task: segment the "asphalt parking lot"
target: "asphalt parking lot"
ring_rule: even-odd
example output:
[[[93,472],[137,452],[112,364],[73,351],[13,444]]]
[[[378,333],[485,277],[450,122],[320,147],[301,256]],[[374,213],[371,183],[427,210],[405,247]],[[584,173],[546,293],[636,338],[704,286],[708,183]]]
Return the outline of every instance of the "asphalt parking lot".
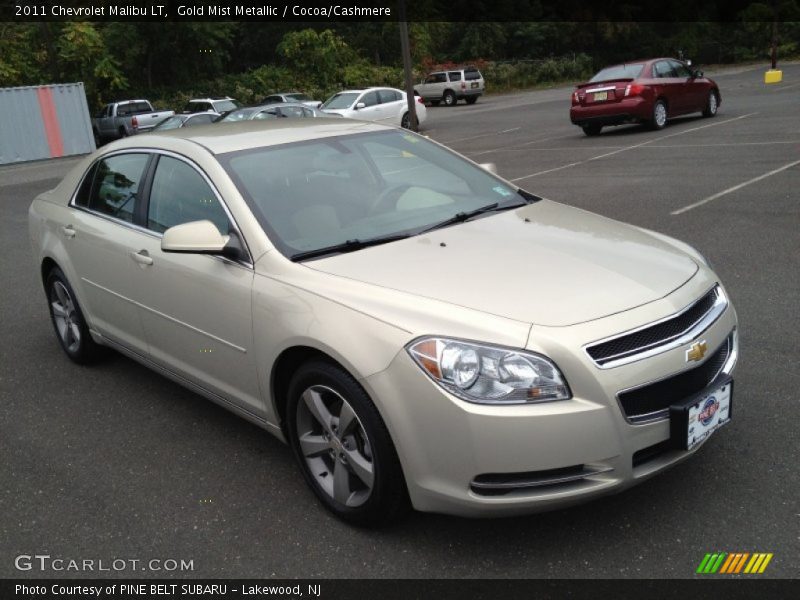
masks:
[[[762,69],[734,70],[717,76],[724,100],[716,118],[680,117],[658,133],[636,126],[610,128],[590,139],[568,120],[569,88],[483,98],[473,106],[429,108],[425,133],[480,162],[496,162],[500,174],[535,194],[678,237],[694,245],[710,259],[730,292],[741,322],[741,357],[736,373],[735,418],[689,461],[627,492],[566,510],[503,520],[471,520],[416,513],[394,528],[374,531],[351,528],[328,515],[307,488],[287,448],[262,430],[119,355],[90,370],[69,363],[53,333],[27,236],[27,208],[35,195],[54,186],[74,159],[0,168],[0,245],[3,271],[0,383],[0,577],[76,576],[80,573],[18,572],[13,565],[18,554],[46,554],[67,559],[163,558],[193,560],[192,577],[691,577],[706,551],[772,552],[775,556],[763,577],[800,576],[800,473],[796,463],[800,439],[800,337],[796,325],[800,302],[800,64],[785,66],[783,84],[764,86]]]

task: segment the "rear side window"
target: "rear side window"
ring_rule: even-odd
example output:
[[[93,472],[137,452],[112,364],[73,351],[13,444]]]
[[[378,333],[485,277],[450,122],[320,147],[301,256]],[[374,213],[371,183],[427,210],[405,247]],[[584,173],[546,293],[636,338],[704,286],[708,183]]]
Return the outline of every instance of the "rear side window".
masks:
[[[200,173],[183,161],[167,156],[160,156],[153,180],[148,207],[147,228],[160,233],[173,226],[199,220],[210,220],[223,235],[228,233],[230,225],[227,215],[213,192]]]
[[[280,115],[284,117],[299,117],[301,118],[305,116],[304,112],[302,107],[298,106],[284,106],[279,109]]]
[[[448,73],[449,78],[450,82],[461,81],[461,72],[459,71],[452,71]]]
[[[465,78],[466,81],[478,80],[482,78],[480,71],[476,70],[468,70],[464,72]]]
[[[400,94],[392,90],[385,89],[387,90],[379,90],[380,103],[387,103],[397,101],[401,99]]]
[[[97,163],[88,174],[76,197],[76,204],[106,215],[128,222],[133,222],[134,209],[140,184],[148,159],[148,154],[139,153],[112,156]]]
[[[200,115],[194,116],[186,120],[183,125],[186,127],[209,124],[213,122],[215,116],[211,114],[202,114]]]
[[[655,76],[659,78],[674,78],[678,76],[670,63],[666,61],[660,61],[655,64],[654,68]]]

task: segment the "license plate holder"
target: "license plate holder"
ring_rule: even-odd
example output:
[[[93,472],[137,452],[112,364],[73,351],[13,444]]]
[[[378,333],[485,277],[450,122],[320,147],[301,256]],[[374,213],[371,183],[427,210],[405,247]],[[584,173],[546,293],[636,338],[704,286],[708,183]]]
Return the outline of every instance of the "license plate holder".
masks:
[[[472,82],[471,84],[471,88],[477,88],[479,87],[479,83],[477,82]]]
[[[733,379],[729,377],[717,381],[710,391],[707,389],[683,402],[670,406],[670,426],[672,443],[677,448],[683,450],[691,450],[710,436],[719,428],[729,423],[732,417]]]
[[[602,92],[595,92],[593,95],[593,101],[606,101],[608,98],[608,94],[607,90]]]

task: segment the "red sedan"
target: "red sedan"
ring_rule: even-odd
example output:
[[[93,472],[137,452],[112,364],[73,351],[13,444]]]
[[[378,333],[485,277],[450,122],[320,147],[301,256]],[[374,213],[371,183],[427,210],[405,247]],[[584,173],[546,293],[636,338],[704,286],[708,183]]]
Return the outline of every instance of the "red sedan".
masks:
[[[647,123],[654,129],[662,129],[666,124],[668,118],[689,113],[700,112],[707,118],[715,115],[721,102],[720,92],[716,83],[703,75],[702,71],[692,69],[689,64],[670,58],[658,58],[605,67],[586,83],[580,84],[572,95],[570,118],[573,124],[580,126],[588,136],[597,135],[604,126],[636,122]]]

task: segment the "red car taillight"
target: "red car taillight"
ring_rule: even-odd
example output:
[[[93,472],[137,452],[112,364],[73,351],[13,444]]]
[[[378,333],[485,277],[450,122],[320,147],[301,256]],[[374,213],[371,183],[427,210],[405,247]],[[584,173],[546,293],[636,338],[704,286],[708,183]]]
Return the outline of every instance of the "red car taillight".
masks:
[[[638,84],[630,84],[626,86],[624,95],[625,97],[641,95],[646,88],[646,86]]]
[[[425,103],[422,97],[421,96],[417,96],[416,99],[419,104],[423,104]]]
[[[467,87],[465,82],[463,80],[461,83],[461,88],[462,90],[466,90],[466,86]]]
[[[577,89],[572,95],[572,104],[575,105],[579,104],[579,97]]]
[[[132,127],[135,129],[139,128],[138,127],[138,121],[136,116],[133,116],[131,122]]]

